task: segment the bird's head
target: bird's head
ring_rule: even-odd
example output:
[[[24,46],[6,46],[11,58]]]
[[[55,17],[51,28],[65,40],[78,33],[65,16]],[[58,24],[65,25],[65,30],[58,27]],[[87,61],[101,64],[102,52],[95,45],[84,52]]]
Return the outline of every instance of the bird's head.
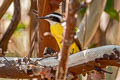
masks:
[[[39,18],[41,19],[44,19],[48,21],[49,22],[51,23],[49,24],[54,23],[63,23],[64,22],[63,15],[62,15],[58,13],[52,13],[45,16]]]

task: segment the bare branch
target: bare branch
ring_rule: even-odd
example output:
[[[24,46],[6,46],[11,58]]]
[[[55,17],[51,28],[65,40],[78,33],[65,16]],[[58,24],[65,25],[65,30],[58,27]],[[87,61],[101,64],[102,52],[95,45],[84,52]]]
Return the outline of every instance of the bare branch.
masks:
[[[5,13],[10,5],[13,1],[14,0],[4,0],[4,1],[0,8],[0,20]]]
[[[47,75],[50,74],[48,75],[52,74],[55,75],[55,72],[54,74],[50,71],[52,71],[54,67],[50,67],[52,66],[54,66],[58,65],[58,61],[54,58],[50,57],[52,58],[46,58],[45,60],[43,59],[39,59],[41,58],[37,59],[33,58],[29,60],[26,58],[8,58],[6,59],[10,61],[8,62],[12,64],[8,64],[5,59],[4,61],[2,57],[0,57],[0,68],[1,74],[0,72],[0,77],[5,78],[23,78],[21,79],[25,78],[23,79],[28,78],[39,78],[43,79],[46,78]],[[49,76],[47,78],[51,77],[50,78],[53,76]]]
[[[30,45],[30,49],[28,55],[28,57],[32,57],[32,53],[34,49],[35,45],[35,41],[37,37],[37,28],[36,30],[37,24],[37,17],[38,16],[34,15],[33,11],[36,10],[37,10],[37,0],[31,0],[31,5],[29,13],[30,19],[30,21],[29,28],[30,26],[29,31],[29,37]]]
[[[3,78],[35,78],[42,78],[42,79],[46,78],[51,79],[51,78],[55,78],[56,66],[58,66],[59,62],[56,58],[57,57],[51,57],[42,59],[38,58],[32,58],[29,60],[28,60],[25,58],[7,58],[11,64],[12,65],[7,64],[7,63],[1,56],[0,61],[0,77]],[[95,69],[97,67],[101,68],[105,68],[107,66],[115,66],[119,67],[120,61],[120,46],[114,45],[107,45],[109,46],[104,46],[95,48],[82,51],[78,53],[74,54],[69,57],[69,62],[67,66],[68,68],[68,74],[71,73],[74,75],[79,74],[85,74],[90,71]],[[50,75],[51,74],[53,75]]]
[[[67,67],[68,57],[70,52],[69,51],[70,45],[72,44],[75,31],[76,21],[75,14],[77,11],[79,6],[79,2],[76,0],[75,1],[71,0],[67,0],[66,5],[67,5],[66,10],[67,11],[66,14],[67,19],[66,22],[66,26],[63,42],[62,49],[60,53],[60,60],[58,68],[56,75],[56,80],[65,80],[66,79]]]
[[[20,8],[20,0],[14,0],[14,12],[10,25],[9,25],[7,30],[4,34],[1,40],[0,41],[0,48],[2,48],[2,53],[4,56],[4,52],[5,52],[7,48],[8,42],[10,39],[12,35],[17,27],[18,24],[20,20],[21,15]],[[1,56],[1,52],[0,54]]]

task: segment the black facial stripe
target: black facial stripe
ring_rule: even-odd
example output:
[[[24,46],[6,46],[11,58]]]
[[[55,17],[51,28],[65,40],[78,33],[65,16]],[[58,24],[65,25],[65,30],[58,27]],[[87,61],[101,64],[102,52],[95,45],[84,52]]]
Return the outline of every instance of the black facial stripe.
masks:
[[[56,22],[61,23],[60,19],[56,17],[52,16],[51,15],[49,19]]]

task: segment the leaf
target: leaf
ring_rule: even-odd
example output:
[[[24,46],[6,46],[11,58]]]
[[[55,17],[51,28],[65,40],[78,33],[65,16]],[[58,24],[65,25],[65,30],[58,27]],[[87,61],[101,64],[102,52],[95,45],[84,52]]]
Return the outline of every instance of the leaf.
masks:
[[[19,23],[17,27],[16,31],[19,32],[25,29],[26,25],[22,23]]]
[[[109,14],[111,18],[116,20],[119,21],[119,14],[114,8],[114,0],[107,0],[106,7],[105,8],[105,12]]]
[[[86,6],[85,8],[81,8],[79,11],[79,12],[83,17],[86,11]]]
[[[115,20],[119,21],[119,13],[114,9],[110,9],[112,10],[106,10],[106,11],[110,16],[112,19],[117,19]]]
[[[8,13],[4,15],[4,18],[10,20],[12,19],[12,15]]]
[[[114,0],[107,0],[107,1],[105,9],[106,11],[106,9],[110,9],[114,8]]]

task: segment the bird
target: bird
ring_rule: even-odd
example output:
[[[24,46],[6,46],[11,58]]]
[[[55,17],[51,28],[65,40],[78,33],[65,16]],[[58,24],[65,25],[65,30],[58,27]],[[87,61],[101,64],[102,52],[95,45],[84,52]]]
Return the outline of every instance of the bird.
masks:
[[[52,13],[42,17],[39,18],[41,19],[45,19],[49,20],[60,23],[63,21],[63,15],[58,13],[54,13],[56,12]]]
[[[50,29],[52,34],[55,38],[61,50],[62,46],[63,36],[64,29],[66,28],[66,23],[63,15],[59,13],[53,12],[55,13],[51,13],[45,16],[39,17],[39,19],[43,19],[49,22],[50,24]],[[71,53],[76,53],[80,51],[80,49],[78,45],[74,42],[73,42],[70,49],[70,53],[73,54]]]

